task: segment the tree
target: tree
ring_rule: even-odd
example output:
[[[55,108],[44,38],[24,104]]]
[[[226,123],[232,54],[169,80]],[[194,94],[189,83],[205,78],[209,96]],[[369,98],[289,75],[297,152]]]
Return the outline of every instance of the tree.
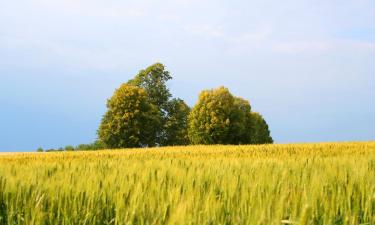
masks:
[[[74,151],[75,149],[73,146],[69,145],[65,147],[65,151]]]
[[[270,134],[269,128],[268,125],[264,119],[259,113],[253,112],[252,111],[251,116],[254,122],[253,128],[253,132],[252,143],[257,144],[266,144],[273,143],[273,140]]]
[[[233,137],[233,143],[244,144],[248,144],[252,143],[253,127],[253,120],[251,116],[251,107],[249,101],[238,97],[235,97],[234,103],[234,107],[232,117],[232,130],[230,131]]]
[[[164,65],[160,63],[156,63],[142,70],[132,79],[128,81],[129,85],[137,86],[143,88],[146,92],[149,99],[151,103],[157,106],[160,110],[164,110],[169,99],[172,95],[170,94],[169,90],[166,85],[167,81],[172,79],[170,72],[166,71]]]
[[[142,147],[147,146],[155,146],[157,135],[157,128],[160,127],[161,119],[160,113],[157,107],[150,102],[147,94],[144,89],[134,86],[126,84],[122,84],[120,88],[116,90],[113,96],[108,100],[107,105],[108,110],[103,117],[98,131],[98,135],[101,142],[110,148]]]
[[[217,89],[203,91],[199,96],[199,100],[192,110],[189,116],[189,137],[192,143],[197,144],[241,144],[250,143],[250,136],[251,118],[248,116],[251,109],[249,102],[245,100],[235,97],[230,93],[228,89],[224,87],[221,87]]]
[[[107,148],[107,146],[100,140],[96,140],[92,143],[88,144],[80,144],[77,146],[75,148],[76,151],[81,151],[94,150],[98,150]]]
[[[188,145],[189,141],[187,129],[188,125],[188,117],[190,110],[189,106],[181,99],[173,99],[168,101],[165,110],[166,108],[167,115],[166,120],[163,127],[165,132],[164,139],[162,145],[170,146],[177,145]]]
[[[128,81],[128,84],[139,87],[144,89],[147,94],[150,103],[156,106],[160,113],[162,119],[159,127],[155,127],[156,131],[156,140],[155,144],[160,146],[171,145],[184,145],[188,143],[187,132],[187,118],[190,110],[183,100],[179,99],[170,99],[172,96],[166,83],[173,78],[162,63],[156,63],[140,71],[134,78]]]
[[[96,140],[92,143],[88,145],[90,145],[90,149],[94,150],[98,150],[107,148],[107,147],[103,142],[99,140]]]

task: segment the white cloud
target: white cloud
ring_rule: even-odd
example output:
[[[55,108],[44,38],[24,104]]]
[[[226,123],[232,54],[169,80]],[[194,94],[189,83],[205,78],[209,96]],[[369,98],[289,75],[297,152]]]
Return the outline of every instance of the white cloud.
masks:
[[[132,17],[143,17],[147,15],[146,9],[139,7],[135,6],[132,4],[128,4],[112,5],[107,2],[100,2],[85,0],[56,0],[52,1],[48,0],[33,0],[41,7],[46,7],[56,12],[62,12],[79,16],[105,17],[111,18]]]
[[[231,45],[257,45],[261,42],[265,42],[269,40],[272,34],[272,29],[269,27],[261,27],[241,33],[237,34],[238,33],[232,33],[228,31],[221,26],[205,24],[201,25],[189,25],[185,26],[185,32],[190,35],[195,36],[199,38],[212,39],[220,39],[225,43]]]
[[[339,51],[344,51],[359,52],[357,51],[366,52],[375,52],[375,43],[371,42],[361,41],[356,41],[345,39],[328,39],[316,41],[312,40],[290,41],[279,42],[275,42],[272,46],[273,51],[281,53],[292,54],[298,54],[302,53],[306,54],[313,53],[327,53],[331,52],[333,53]]]
[[[255,42],[264,41],[269,38],[272,34],[272,29],[268,27],[263,27],[259,29],[254,31],[255,32],[249,32],[236,36],[231,37],[231,39],[235,42],[243,43],[244,42]]]
[[[323,53],[328,51],[332,49],[332,45],[329,43],[325,41],[287,41],[285,42],[276,42],[272,47],[275,52],[285,53],[289,54],[304,53]]]
[[[85,48],[80,48],[66,43],[45,39],[39,40],[0,36],[0,48],[3,52],[0,56],[5,57],[3,56],[10,53],[10,57],[4,58],[3,63],[8,61],[9,65],[16,63],[20,63],[24,66],[32,68],[39,67],[52,67],[73,69],[104,70],[109,70],[123,66],[121,60],[113,60],[123,58],[123,53],[119,50],[113,49],[109,49],[106,51],[102,51],[97,49]]]
[[[341,45],[345,46],[348,48],[358,50],[360,51],[373,52],[375,53],[375,42],[362,41],[354,40],[344,40],[346,41],[342,41]]]
[[[189,34],[195,36],[199,36],[208,39],[220,38],[224,38],[227,36],[226,35],[223,30],[222,27],[218,26],[214,26],[206,24],[202,24],[204,25],[189,25],[184,28],[185,31]]]

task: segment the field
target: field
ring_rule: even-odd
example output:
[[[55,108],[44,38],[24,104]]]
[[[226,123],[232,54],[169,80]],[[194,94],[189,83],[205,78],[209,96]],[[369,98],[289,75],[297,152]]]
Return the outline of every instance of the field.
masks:
[[[110,151],[12,154],[0,155],[0,224],[169,224],[354,224],[375,224],[375,141],[361,143],[342,143],[242,146],[196,146],[147,149],[137,150],[133,149]]]

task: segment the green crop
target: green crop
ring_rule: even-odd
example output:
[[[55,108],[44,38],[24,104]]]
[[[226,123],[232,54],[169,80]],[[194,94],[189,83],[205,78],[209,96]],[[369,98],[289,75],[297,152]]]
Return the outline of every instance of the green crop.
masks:
[[[342,143],[244,146],[197,146],[142,149],[108,150],[107,151],[5,154],[0,156],[0,224],[186,224],[354,224],[375,224],[375,141],[363,143]]]

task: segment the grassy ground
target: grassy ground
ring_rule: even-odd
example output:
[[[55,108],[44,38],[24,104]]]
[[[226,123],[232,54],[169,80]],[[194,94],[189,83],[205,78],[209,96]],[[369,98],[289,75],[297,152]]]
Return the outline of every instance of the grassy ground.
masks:
[[[117,151],[5,154],[0,156],[0,224],[265,224],[375,224],[375,141],[363,143],[341,143],[286,145],[242,146],[199,146]]]

